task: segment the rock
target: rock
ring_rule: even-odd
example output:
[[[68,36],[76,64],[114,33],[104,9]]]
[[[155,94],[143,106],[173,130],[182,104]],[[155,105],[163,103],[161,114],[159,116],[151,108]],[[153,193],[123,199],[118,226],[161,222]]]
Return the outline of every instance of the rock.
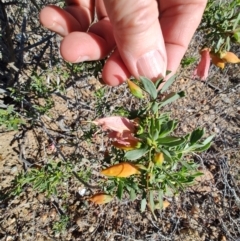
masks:
[[[231,104],[232,102],[230,98],[225,94],[224,94],[220,95],[220,96],[223,102],[227,104]]]
[[[13,166],[10,171],[11,174],[15,174],[18,170],[17,166]]]
[[[95,230],[95,227],[93,226],[91,226],[88,231],[91,233]]]
[[[13,241],[14,239],[14,237],[12,236],[7,236],[5,240],[8,241]]]
[[[219,238],[219,241],[227,241],[226,237],[223,235]]]

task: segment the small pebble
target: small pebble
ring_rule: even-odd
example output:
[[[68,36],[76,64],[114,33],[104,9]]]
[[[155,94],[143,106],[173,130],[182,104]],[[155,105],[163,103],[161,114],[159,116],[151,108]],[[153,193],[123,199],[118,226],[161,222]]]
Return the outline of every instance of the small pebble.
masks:
[[[14,239],[14,237],[12,236],[7,236],[6,241],[13,241]]]
[[[93,226],[91,226],[88,231],[91,233],[95,230],[95,227]]]
[[[227,104],[231,104],[232,102],[230,98],[228,97],[226,97],[228,96],[224,94],[220,96],[222,97],[221,98],[223,102]]]
[[[86,190],[87,189],[83,188],[78,191],[78,192],[80,196],[84,196],[86,192]]]
[[[17,172],[18,170],[17,166],[13,166],[10,171],[11,174],[13,174]]]

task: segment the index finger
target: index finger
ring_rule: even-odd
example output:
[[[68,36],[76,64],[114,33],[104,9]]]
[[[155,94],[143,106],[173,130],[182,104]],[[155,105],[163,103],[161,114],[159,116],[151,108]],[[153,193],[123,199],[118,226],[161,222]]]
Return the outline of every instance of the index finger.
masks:
[[[43,26],[63,36],[67,36],[70,32],[79,31],[87,31],[87,30],[92,22],[94,17],[94,0],[66,0],[66,5],[65,10],[53,5],[50,5],[42,9],[40,13],[40,20]]]

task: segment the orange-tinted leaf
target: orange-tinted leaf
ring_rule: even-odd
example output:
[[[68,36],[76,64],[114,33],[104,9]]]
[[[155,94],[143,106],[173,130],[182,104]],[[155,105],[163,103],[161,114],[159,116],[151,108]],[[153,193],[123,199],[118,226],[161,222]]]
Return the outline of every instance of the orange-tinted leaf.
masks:
[[[220,56],[222,60],[228,63],[240,63],[240,60],[234,53],[230,52],[225,52],[220,54],[222,55]]]
[[[149,169],[142,164],[135,164],[135,166],[141,170],[143,170],[147,171]]]
[[[139,168],[133,164],[132,163],[124,162],[112,166],[108,168],[101,171],[101,174],[112,177],[128,177],[135,174],[140,174]]]
[[[167,208],[170,204],[167,200],[164,200],[163,203],[163,209]]]
[[[122,150],[132,150],[137,149],[141,147],[141,142],[140,142],[137,140],[130,140],[126,141],[125,139],[125,143],[122,143],[118,141],[114,141],[113,140],[112,145],[115,147]]]
[[[97,193],[99,194],[94,194],[93,196],[89,198],[90,201],[96,204],[104,204],[110,202],[113,198],[112,196],[104,193]]]
[[[155,153],[154,158],[154,163],[159,166],[161,166],[164,160],[164,156],[163,153],[159,152],[161,153]]]
[[[171,203],[166,200],[165,199],[162,203],[162,207],[161,207],[159,202],[155,204],[155,209],[166,209],[170,204]]]
[[[223,61],[220,57],[213,53],[209,54],[211,55],[212,63],[216,66],[222,69],[224,69],[225,65],[224,59]]]
[[[144,96],[143,97],[143,92],[141,88],[133,82],[131,80],[127,79],[128,86],[130,90],[130,91],[132,94],[133,95],[138,98],[143,98]]]

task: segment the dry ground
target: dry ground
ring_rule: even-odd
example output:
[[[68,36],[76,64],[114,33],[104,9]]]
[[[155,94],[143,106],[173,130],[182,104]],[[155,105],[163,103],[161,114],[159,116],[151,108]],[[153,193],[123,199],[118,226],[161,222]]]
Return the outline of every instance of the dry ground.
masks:
[[[38,12],[34,1],[21,1],[7,5],[0,1],[2,34],[1,44],[2,59],[0,63],[0,90],[6,90],[7,85],[21,88],[23,84],[30,81],[33,72],[41,73],[45,81],[52,83],[57,81],[66,86],[65,92],[53,92],[51,96],[55,103],[48,113],[39,116],[33,125],[28,124],[17,131],[8,131],[2,127],[0,137],[0,240],[8,241],[15,240],[113,240],[128,240],[145,241],[149,240],[220,241],[235,241],[240,240],[240,78],[240,65],[229,66],[222,72],[212,66],[207,82],[200,82],[191,78],[194,65],[179,70],[177,80],[169,91],[184,90],[187,96],[164,109],[171,112],[172,117],[179,119],[179,134],[188,132],[199,126],[205,128],[207,134],[215,134],[214,143],[208,151],[200,155],[194,155],[195,161],[199,163],[204,174],[198,181],[198,185],[192,187],[174,197],[168,199],[171,205],[164,210],[155,212],[157,220],[147,211],[141,214],[138,199],[131,203],[126,196],[122,201],[116,200],[104,206],[93,206],[78,194],[85,187],[73,175],[58,187],[58,195],[47,196],[32,189],[31,185],[26,185],[23,192],[18,196],[7,196],[12,187],[12,181],[20,172],[24,172],[34,167],[42,167],[52,160],[70,160],[76,171],[91,169],[91,185],[97,182],[97,172],[101,166],[101,159],[106,147],[105,137],[93,139],[91,143],[85,134],[89,129],[89,125],[82,125],[82,121],[91,120],[100,114],[109,115],[117,111],[118,106],[136,107],[137,103],[129,96],[124,85],[116,88],[102,86],[89,72],[83,71],[66,77],[64,74],[69,70],[58,54],[59,38],[42,28],[37,20]],[[186,55],[198,57],[198,49],[203,38],[196,34]],[[39,105],[45,105],[44,97],[34,100],[31,96],[26,96],[27,101]],[[2,95],[0,104],[3,106],[17,103],[12,99]],[[67,224],[66,229],[62,228],[59,233],[57,228],[63,223]],[[49,148],[53,142],[58,146],[57,151]],[[23,113],[21,106],[16,105],[17,110]],[[91,194],[91,189],[87,188],[86,196]],[[235,52],[240,57],[240,50],[236,48]],[[41,5],[46,5],[43,0]],[[63,221],[67,216],[67,222]],[[8,19],[9,26],[6,25]]]

